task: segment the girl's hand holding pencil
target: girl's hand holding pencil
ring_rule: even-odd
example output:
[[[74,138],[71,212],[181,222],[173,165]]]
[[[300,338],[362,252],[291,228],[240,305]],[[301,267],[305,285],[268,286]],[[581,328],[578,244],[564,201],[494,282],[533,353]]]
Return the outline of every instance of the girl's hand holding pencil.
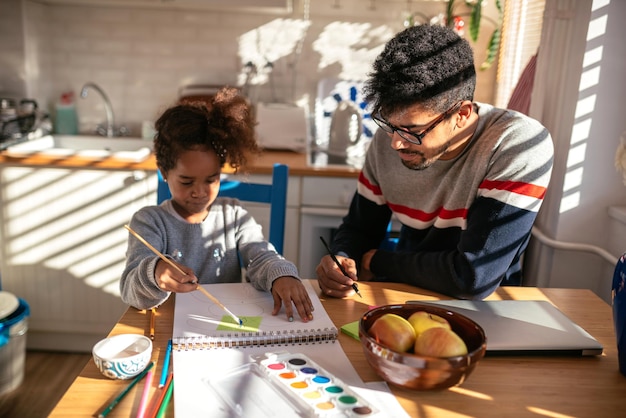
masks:
[[[212,301],[228,314],[241,326],[243,325],[243,321],[235,315],[224,305],[206,290],[198,284],[198,280],[192,270],[184,266],[180,266],[174,261],[164,255],[136,232],[128,225],[123,226],[135,237],[145,245],[167,265],[175,270],[187,280],[174,280],[186,286],[184,292],[188,292],[194,290],[199,290]],[[158,262],[155,274],[159,277],[159,264]],[[163,290],[167,290],[177,292],[177,290],[172,290],[160,285]],[[193,285],[190,290],[189,285]]]
[[[155,275],[158,286],[163,290],[178,293],[183,293],[196,290],[198,279],[192,269],[179,264],[172,260],[169,260],[173,263],[176,263],[176,269],[170,263],[162,262],[160,259],[156,266]]]

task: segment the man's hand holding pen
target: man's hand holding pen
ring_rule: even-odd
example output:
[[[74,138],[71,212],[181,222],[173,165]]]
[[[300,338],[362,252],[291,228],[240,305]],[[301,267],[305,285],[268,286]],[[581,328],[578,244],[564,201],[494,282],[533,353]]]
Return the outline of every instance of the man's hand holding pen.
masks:
[[[331,257],[330,255],[326,255],[321,259],[320,263],[317,267],[316,271],[320,288],[325,295],[340,298],[351,296],[356,293],[352,286],[358,279],[356,273],[356,266],[354,260],[346,257],[336,256],[347,275],[345,275]]]
[[[320,239],[329,255],[322,259],[316,270],[318,278],[318,282],[321,289],[325,294],[335,297],[342,297],[349,296],[355,293],[362,297],[360,293],[356,282],[358,279],[356,275],[356,266],[353,260],[346,257],[341,257],[341,260],[334,254],[325,240],[321,235]]]

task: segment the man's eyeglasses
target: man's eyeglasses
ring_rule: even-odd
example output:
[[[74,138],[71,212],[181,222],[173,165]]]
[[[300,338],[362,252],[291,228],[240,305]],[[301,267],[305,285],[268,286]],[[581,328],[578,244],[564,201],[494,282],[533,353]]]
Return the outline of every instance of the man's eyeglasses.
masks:
[[[458,102],[449,109],[434,120],[431,125],[418,134],[395,126],[386,121],[379,112],[375,115],[372,116],[373,121],[385,132],[390,135],[397,133],[404,140],[412,144],[421,145],[425,135],[431,131],[451,114],[455,110],[461,102]]]

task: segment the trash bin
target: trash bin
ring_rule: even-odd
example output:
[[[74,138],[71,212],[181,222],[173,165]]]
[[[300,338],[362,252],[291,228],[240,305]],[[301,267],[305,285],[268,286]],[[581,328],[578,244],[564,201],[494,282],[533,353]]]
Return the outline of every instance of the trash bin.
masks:
[[[0,291],[0,396],[17,388],[23,382],[26,351],[26,337],[28,326],[28,317],[30,313],[29,306],[26,301],[13,295],[10,292]]]

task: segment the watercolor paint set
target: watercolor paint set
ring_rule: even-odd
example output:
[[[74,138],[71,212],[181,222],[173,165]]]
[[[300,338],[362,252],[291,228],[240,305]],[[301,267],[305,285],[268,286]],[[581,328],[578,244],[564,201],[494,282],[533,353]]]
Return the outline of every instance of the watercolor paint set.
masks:
[[[313,418],[356,417],[372,418],[378,415],[379,411],[346,384],[305,355],[285,352],[281,353],[270,353],[254,358],[253,362],[234,370],[225,376],[206,381],[226,403],[234,416],[249,417],[309,417]]]

